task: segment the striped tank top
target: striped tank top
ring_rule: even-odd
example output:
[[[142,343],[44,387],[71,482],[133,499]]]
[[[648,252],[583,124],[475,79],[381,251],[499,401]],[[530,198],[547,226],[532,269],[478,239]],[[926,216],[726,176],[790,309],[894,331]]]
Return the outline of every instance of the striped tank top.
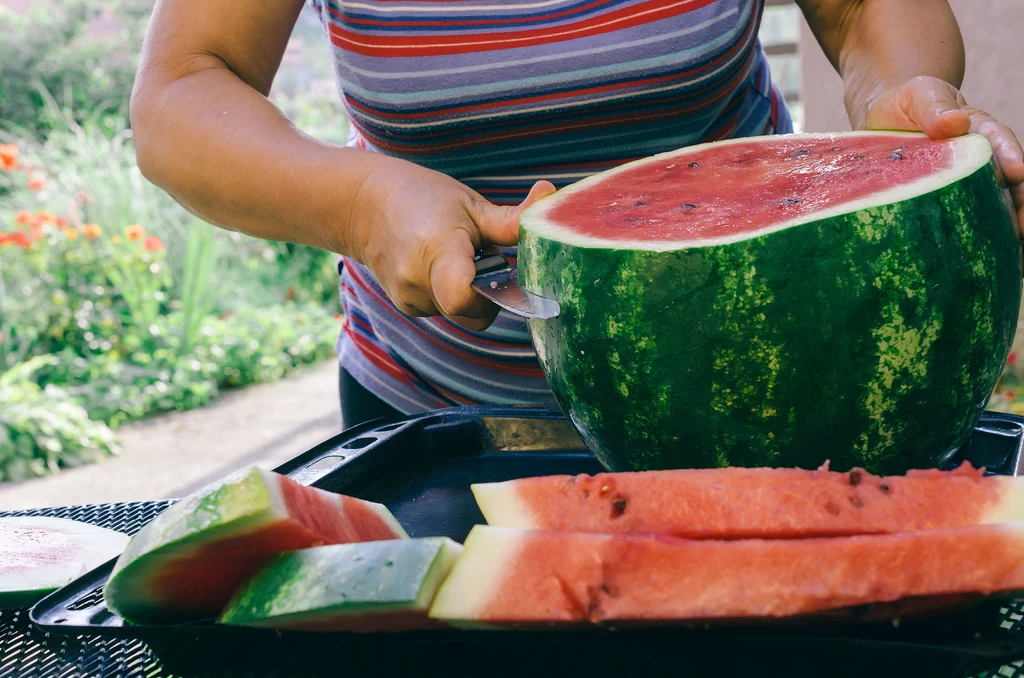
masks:
[[[764,0],[311,0],[329,37],[338,85],[351,123],[350,145],[402,158],[452,176],[497,204],[519,204],[536,180],[547,179],[559,188],[589,175],[641,157],[703,141],[792,131],[791,121],[779,91],[772,84],[767,61],[757,37]],[[368,268],[344,257],[339,263],[341,298],[345,319],[338,343],[339,360],[359,383],[404,414],[463,404],[554,404],[553,397],[541,370],[524,321],[503,311],[486,332],[467,331],[441,317],[411,319],[396,310]],[[504,252],[514,262],[514,247]]]

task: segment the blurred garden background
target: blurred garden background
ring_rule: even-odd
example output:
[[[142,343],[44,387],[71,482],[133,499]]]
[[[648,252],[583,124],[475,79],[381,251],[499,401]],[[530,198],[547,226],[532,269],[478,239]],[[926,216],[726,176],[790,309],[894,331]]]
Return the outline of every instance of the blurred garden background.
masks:
[[[174,440],[156,446],[157,429],[137,423],[163,413],[206,407],[245,386],[275,382],[306,366],[320,366],[316,391],[303,384],[289,393],[294,407],[304,408],[303,398],[320,398],[322,407],[337,409],[331,362],[340,322],[333,254],[307,247],[262,241],[216,229],[196,219],[142,177],[135,163],[128,111],[131,88],[152,0],[0,0],[0,253],[0,499],[7,487],[120,453],[127,436],[140,454],[176,454]],[[320,139],[343,143],[348,134],[344,114],[336,93],[327,45],[315,14],[307,7],[299,20],[270,98],[302,129]],[[800,35],[798,12],[790,2],[770,0],[761,32],[775,75],[791,104],[798,127],[803,119],[797,43]],[[223,426],[258,427],[261,415],[286,401],[283,390],[248,400],[248,419],[223,419]],[[1018,411],[1016,353],[991,408]],[[201,447],[210,429],[191,421],[159,432],[181,432],[181,448]],[[216,457],[216,450],[184,450],[180,453]],[[154,489],[140,486],[138,498],[154,498]],[[186,463],[163,459],[165,473]],[[341,422],[322,423],[325,435],[337,430]],[[132,498],[122,493],[103,500]]]

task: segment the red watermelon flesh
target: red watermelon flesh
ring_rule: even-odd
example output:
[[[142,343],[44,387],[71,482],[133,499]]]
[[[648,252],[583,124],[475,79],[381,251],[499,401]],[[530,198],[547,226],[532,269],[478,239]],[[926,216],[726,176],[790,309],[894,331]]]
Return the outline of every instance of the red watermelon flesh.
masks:
[[[284,476],[252,466],[208,486],[168,508],[134,537],[116,565],[104,593],[108,607],[132,622],[175,622],[211,617],[218,614],[241,584],[276,554],[319,545],[375,541],[405,538],[407,534],[384,506],[301,485]]]
[[[559,624],[696,623],[791,619],[846,611],[859,606],[936,598],[958,601],[969,595],[1009,594],[1024,590],[1024,522],[895,534],[795,540],[688,540],[658,535],[609,535],[475,526],[465,543],[462,554],[436,598],[430,616],[456,625],[505,627]]]
[[[881,193],[933,175],[940,169],[954,167],[955,141],[937,142],[924,137],[872,133],[868,135],[778,137],[770,146],[761,141],[738,140],[703,146],[691,153],[672,152],[659,161],[656,156],[638,167],[630,167],[613,180],[578,189],[567,196],[546,215],[549,220],[580,235],[609,240],[683,242],[749,237],[752,233],[804,218],[821,219],[825,210],[843,205],[846,212],[859,200],[869,198],[876,204]]]
[[[956,471],[914,470],[903,476],[878,477],[859,470],[843,473],[819,470],[756,468],[699,469],[570,476],[550,476],[474,485],[472,489],[488,524],[503,527],[625,534],[651,533],[698,539],[781,538],[818,537],[900,532],[1024,520],[1024,478],[986,475],[966,462]]]

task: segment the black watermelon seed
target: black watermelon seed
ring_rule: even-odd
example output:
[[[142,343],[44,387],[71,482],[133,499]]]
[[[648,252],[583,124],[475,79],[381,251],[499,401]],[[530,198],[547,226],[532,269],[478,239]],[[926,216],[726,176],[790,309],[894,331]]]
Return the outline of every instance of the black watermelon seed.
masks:
[[[696,205],[687,203],[683,205],[683,208],[688,210],[691,209],[695,209],[696,207]]]
[[[905,146],[900,146],[897,150],[903,151],[901,150],[907,150],[908,147],[904,145]]]
[[[794,205],[799,203],[800,199],[799,198],[791,197],[792,198],[787,198],[784,202],[784,204],[789,205]]]
[[[636,222],[640,220],[637,218],[627,217],[626,220],[628,222]]]
[[[855,155],[851,157],[856,160],[862,159],[865,157],[862,155]]]
[[[828,150],[831,152],[836,152],[842,150],[838,147],[832,147]]]
[[[636,201],[635,204],[637,206],[645,206],[646,204],[646,202],[642,201]]]
[[[904,159],[904,155],[898,152],[894,152],[888,156],[892,159],[896,159],[899,160]]]
[[[698,168],[700,167],[699,163],[695,162],[691,162],[688,166],[691,168]]]
[[[800,149],[790,154],[792,158],[793,157],[801,157],[808,154],[809,152],[808,150],[804,149]]]
[[[852,470],[849,475],[849,482],[851,486],[855,486],[859,484],[861,480],[862,476],[861,472],[858,470]]]

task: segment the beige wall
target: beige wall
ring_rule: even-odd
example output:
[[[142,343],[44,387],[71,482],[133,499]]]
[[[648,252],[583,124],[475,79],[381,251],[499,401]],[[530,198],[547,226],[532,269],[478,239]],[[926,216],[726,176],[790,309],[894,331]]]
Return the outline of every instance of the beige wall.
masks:
[[[964,37],[967,63],[963,92],[968,101],[990,113],[1013,128],[1020,138],[1024,138],[1024,0],[950,0]],[[832,131],[850,129],[843,104],[841,81],[801,18],[800,46],[805,123],[805,131]]]

